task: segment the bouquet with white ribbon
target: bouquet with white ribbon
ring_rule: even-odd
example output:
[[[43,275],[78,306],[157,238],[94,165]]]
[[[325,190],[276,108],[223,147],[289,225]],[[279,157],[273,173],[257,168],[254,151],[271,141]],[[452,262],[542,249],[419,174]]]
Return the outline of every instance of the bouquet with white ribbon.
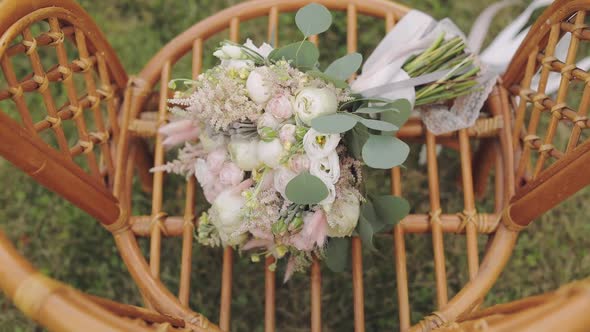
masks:
[[[185,143],[176,160],[154,169],[196,177],[211,207],[199,218],[197,237],[200,243],[211,246],[231,246],[249,252],[253,261],[260,261],[262,255],[288,261],[286,279],[292,272],[305,269],[314,257],[325,260],[334,271],[343,268],[351,236],[359,235],[365,245],[371,246],[374,233],[390,229],[409,213],[410,206],[402,197],[367,193],[364,186],[363,167],[387,169],[401,165],[408,156],[409,147],[394,135],[411,114],[414,105],[447,104],[458,96],[466,96],[479,89],[477,60],[466,51],[463,38],[449,22],[410,25],[405,19],[384,40],[364,65],[362,75],[350,85],[345,81],[361,67],[363,57],[357,53],[348,54],[321,70],[318,64],[319,50],[306,38],[325,31],[331,26],[331,13],[322,5],[310,4],[296,14],[296,23],[304,36],[304,40],[275,49],[267,44],[257,47],[249,40],[243,45],[225,41],[214,53],[221,63],[192,80],[182,80],[185,89],[177,91],[169,102],[174,121],[159,129],[167,146]],[[410,18],[427,20],[425,15],[412,11]],[[170,88],[177,89],[175,80],[170,83]]]

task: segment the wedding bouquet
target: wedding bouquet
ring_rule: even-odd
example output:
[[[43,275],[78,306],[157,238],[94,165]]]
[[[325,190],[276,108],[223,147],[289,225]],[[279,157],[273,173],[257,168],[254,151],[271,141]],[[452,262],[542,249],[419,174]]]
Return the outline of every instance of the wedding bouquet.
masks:
[[[362,63],[362,56],[355,52],[335,61],[322,71],[318,68],[319,50],[306,38],[326,31],[332,23],[331,13],[319,4],[310,4],[297,12],[296,23],[304,36],[304,40],[275,49],[266,43],[257,48],[250,39],[243,45],[225,41],[213,54],[221,63],[192,80],[175,80],[170,83],[172,90],[181,81],[186,89],[175,93],[169,103],[174,120],[160,129],[166,147],[185,142],[179,152],[178,159],[155,169],[196,177],[211,208],[199,217],[197,236],[199,243],[210,246],[232,246],[243,251],[249,251],[253,261],[259,261],[262,256],[273,256],[278,260],[287,259],[286,280],[293,272],[305,269],[314,257],[327,260],[328,265],[336,270],[349,251],[347,244],[351,236],[360,236],[364,244],[371,246],[373,234],[390,229],[409,213],[409,204],[402,197],[373,195],[364,190],[363,166],[384,170],[401,165],[408,157],[409,147],[394,135],[409,117],[414,104],[442,102],[466,93],[476,86],[475,77],[477,72],[460,39],[446,39],[443,33],[427,50],[404,61],[406,71],[418,76],[446,69],[442,74],[416,88],[418,94],[410,99],[390,99],[352,91],[346,80],[356,73]]]

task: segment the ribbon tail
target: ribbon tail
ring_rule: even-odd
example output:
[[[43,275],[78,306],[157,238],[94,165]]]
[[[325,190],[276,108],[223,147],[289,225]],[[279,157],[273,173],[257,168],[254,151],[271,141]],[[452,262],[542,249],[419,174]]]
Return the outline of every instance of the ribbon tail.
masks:
[[[513,5],[518,1],[514,0],[502,0],[504,1],[497,2],[487,7],[478,17],[473,25],[471,29],[467,40],[467,44],[474,53],[479,53],[483,44],[484,40],[487,35],[492,21],[499,11],[509,6]]]

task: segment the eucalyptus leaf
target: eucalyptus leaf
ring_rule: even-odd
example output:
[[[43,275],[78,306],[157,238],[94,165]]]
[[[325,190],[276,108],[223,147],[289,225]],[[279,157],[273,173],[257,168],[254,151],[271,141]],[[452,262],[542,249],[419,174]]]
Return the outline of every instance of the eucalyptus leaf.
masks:
[[[368,200],[362,204],[360,214],[370,223],[374,233],[381,231],[386,225],[383,219],[379,218],[378,214],[377,214],[373,203],[369,200]]]
[[[372,198],[372,205],[377,216],[381,220],[385,223],[389,225],[394,225],[400,222],[403,218],[407,216],[410,210],[410,206],[407,200],[400,197],[389,195],[385,195]]]
[[[376,250],[373,243],[373,237],[375,232],[370,222],[362,215],[360,215],[357,227],[357,231],[359,235],[364,246],[372,250]]]
[[[369,119],[362,119],[360,122],[367,127],[375,130],[389,132],[398,130],[400,129],[396,126],[388,122],[384,121]]]
[[[343,272],[347,268],[349,260],[351,242],[351,238],[338,238],[334,237],[329,239],[326,250],[326,255],[325,260],[326,264],[331,271],[336,272]]]
[[[350,131],[346,132],[344,137],[344,141],[349,151],[354,158],[358,159],[362,159],[362,150],[369,136],[368,129],[362,125],[358,124]]]
[[[297,11],[295,18],[296,24],[299,29],[303,34],[306,37],[324,32],[332,25],[332,16],[329,10],[325,6],[315,3],[311,3]]]
[[[284,59],[291,62],[291,65],[302,70],[309,70],[314,68],[319,58],[319,51],[315,45],[308,41],[302,41],[300,42],[292,43],[277,49],[275,49],[270,53],[268,57],[271,61],[276,62]]]
[[[402,164],[406,159],[409,153],[409,146],[405,143],[397,138],[392,136],[380,135],[369,135],[367,140],[362,149],[362,157],[365,163],[370,167],[380,169],[388,169]]]
[[[336,60],[330,64],[324,72],[326,75],[334,77],[341,80],[346,80],[359,69],[362,63],[362,55],[358,53],[350,53]]]
[[[303,205],[319,203],[327,197],[329,193],[328,189],[321,179],[307,172],[302,172],[294,178],[287,184],[285,192],[288,199],[294,203]]]
[[[401,128],[411,115],[412,107],[411,103],[405,99],[399,99],[388,104],[390,108],[397,110],[397,112],[385,112],[381,113],[381,120],[386,121],[400,128]]]
[[[313,77],[319,78],[323,80],[332,83],[336,88],[340,88],[342,89],[347,88],[350,86],[347,82],[328,75],[318,70],[310,70],[306,72],[306,73]]]
[[[355,113],[360,114],[377,114],[387,112],[399,112],[398,110],[387,105],[383,106],[372,106],[362,107],[356,110]]]
[[[311,122],[311,126],[317,131],[324,134],[337,134],[342,133],[348,131],[354,127],[357,123],[357,119],[345,113],[335,113],[314,118]]]

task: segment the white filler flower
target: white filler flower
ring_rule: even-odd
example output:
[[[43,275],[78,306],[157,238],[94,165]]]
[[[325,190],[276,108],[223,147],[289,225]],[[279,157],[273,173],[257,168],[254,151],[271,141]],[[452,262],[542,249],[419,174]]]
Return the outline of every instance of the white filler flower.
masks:
[[[341,138],[339,134],[324,134],[319,132],[312,128],[305,134],[303,141],[304,149],[310,159],[310,160],[317,159],[321,159],[326,157],[334,152],[339,143]]]

